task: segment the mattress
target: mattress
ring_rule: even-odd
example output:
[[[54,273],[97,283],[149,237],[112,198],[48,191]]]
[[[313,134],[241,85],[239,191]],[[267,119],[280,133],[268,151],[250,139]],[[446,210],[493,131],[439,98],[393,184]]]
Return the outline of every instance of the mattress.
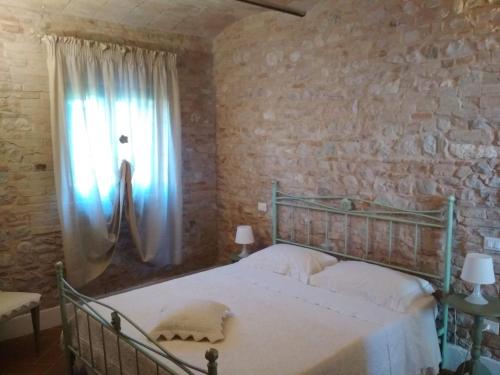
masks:
[[[125,314],[148,333],[163,319],[159,311],[175,298],[188,297],[212,300],[226,304],[231,310],[230,316],[225,319],[224,328],[225,340],[216,343],[177,340],[161,341],[160,345],[187,362],[206,368],[205,351],[212,346],[219,351],[218,374],[269,375],[306,374],[310,375],[331,374],[341,375],[346,374],[394,375],[405,374],[437,374],[441,358],[435,326],[435,303],[431,295],[416,300],[407,313],[396,312],[377,305],[361,297],[337,293],[304,284],[290,277],[252,268],[241,262],[105,298],[101,300]],[[90,358],[89,335],[93,337],[92,360],[103,368],[103,339],[108,352],[106,366],[110,374],[119,373],[119,356],[124,374],[139,374],[157,373],[139,357],[139,366],[135,363],[136,353],[121,347],[119,354],[111,334],[94,327],[88,330],[80,317],[80,345],[85,358]],[[145,341],[126,322],[121,324],[123,331],[139,340]],[[100,306],[93,306],[99,312]]]

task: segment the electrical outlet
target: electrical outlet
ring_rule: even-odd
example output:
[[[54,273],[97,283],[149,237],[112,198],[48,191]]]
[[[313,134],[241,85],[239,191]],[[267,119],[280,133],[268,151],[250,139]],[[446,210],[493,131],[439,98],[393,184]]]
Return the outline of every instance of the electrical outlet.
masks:
[[[258,202],[258,211],[265,212],[267,211],[267,203],[263,202]]]
[[[485,250],[494,251],[499,251],[500,253],[500,238],[490,237],[485,237],[484,240],[483,246]]]
[[[499,335],[499,331],[500,327],[499,328],[500,323],[496,321],[485,319],[484,322],[484,331],[486,331],[494,334]]]

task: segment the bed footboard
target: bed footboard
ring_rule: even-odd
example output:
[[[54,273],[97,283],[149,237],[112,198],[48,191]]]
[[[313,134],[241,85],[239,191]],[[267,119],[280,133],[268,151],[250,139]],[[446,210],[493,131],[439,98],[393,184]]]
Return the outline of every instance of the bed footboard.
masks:
[[[71,374],[76,359],[93,373],[100,374],[130,374],[139,375],[154,374],[158,375],[169,374],[175,375],[186,374],[193,375],[198,374],[217,375],[217,366],[218,352],[213,347],[206,351],[207,369],[203,369],[197,366],[189,364],[163,348],[127,316],[110,306],[90,297],[83,295],[70,286],[64,278],[63,262],[58,262],[56,266],[57,282],[63,333],[63,342],[67,373]],[[133,332],[125,333],[122,329],[122,324],[126,324]],[[108,319],[101,311],[109,312]],[[99,305],[99,312],[95,309]]]

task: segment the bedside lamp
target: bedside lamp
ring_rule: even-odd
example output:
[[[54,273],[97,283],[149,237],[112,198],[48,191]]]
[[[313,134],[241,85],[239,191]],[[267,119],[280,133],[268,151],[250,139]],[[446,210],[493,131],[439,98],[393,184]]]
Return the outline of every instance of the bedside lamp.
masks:
[[[477,253],[467,253],[461,273],[461,279],[467,282],[474,284],[474,290],[465,300],[470,303],[480,305],[485,305],[489,302],[481,295],[481,284],[491,284],[495,283],[495,277],[492,258],[488,255]]]
[[[236,232],[235,243],[243,245],[241,253],[239,255],[240,258],[247,257],[249,254],[246,245],[254,243],[254,238],[252,229],[250,225],[239,225]]]

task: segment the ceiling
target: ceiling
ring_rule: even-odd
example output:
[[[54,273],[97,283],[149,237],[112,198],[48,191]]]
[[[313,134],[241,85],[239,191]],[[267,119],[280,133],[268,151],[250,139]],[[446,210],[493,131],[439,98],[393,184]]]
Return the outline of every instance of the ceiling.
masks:
[[[116,23],[136,28],[145,28],[156,31],[167,32],[213,38],[226,27],[240,19],[267,10],[255,6],[238,2],[234,0],[0,0],[0,5],[9,5],[15,7],[21,7],[39,12],[43,12],[74,16]],[[308,11],[320,0],[271,0],[274,4],[287,5],[299,10]]]

